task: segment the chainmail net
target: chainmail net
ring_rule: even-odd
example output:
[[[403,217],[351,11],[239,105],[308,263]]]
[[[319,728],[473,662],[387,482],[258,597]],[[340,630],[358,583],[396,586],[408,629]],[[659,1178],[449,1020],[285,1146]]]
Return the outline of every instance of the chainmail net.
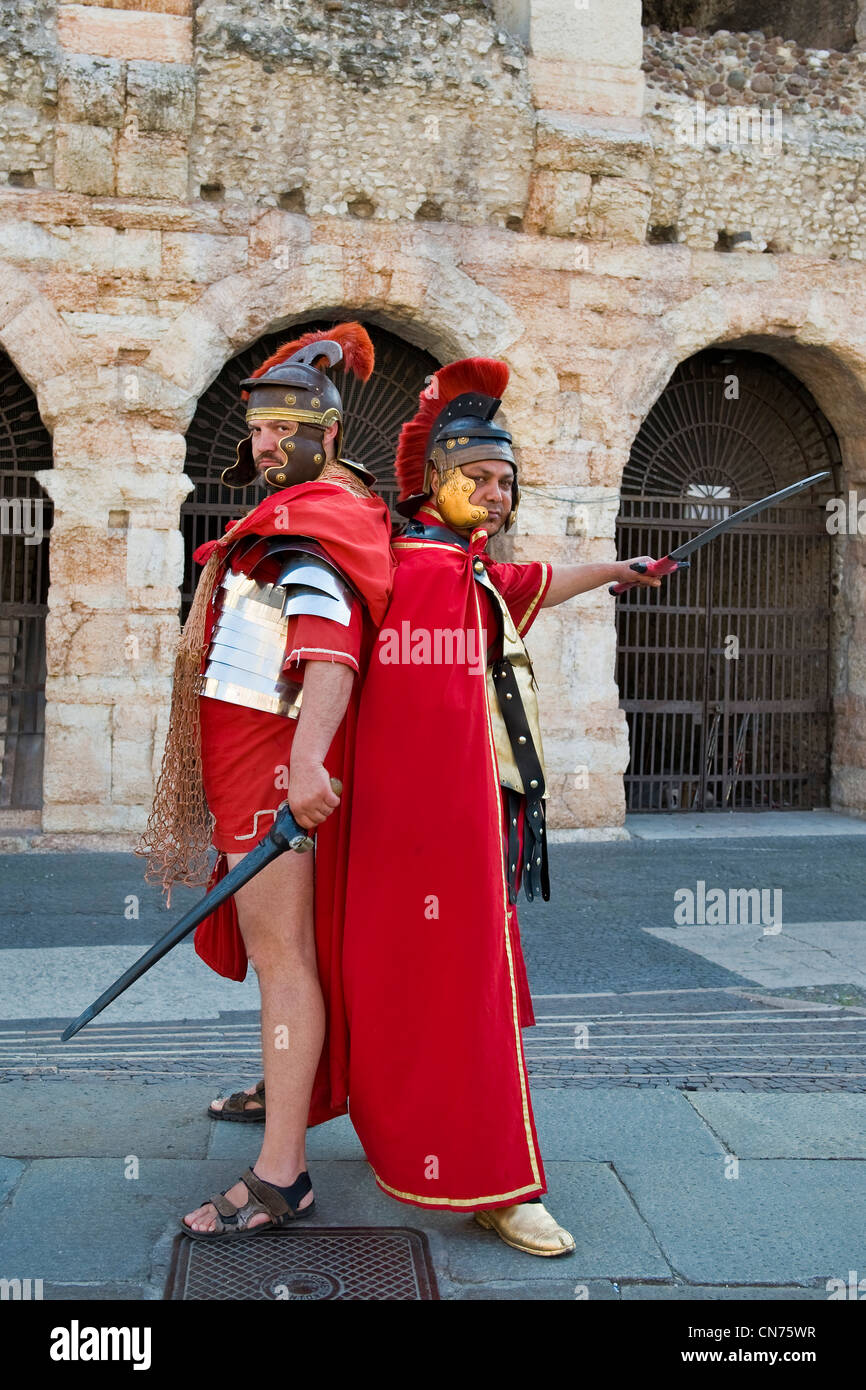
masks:
[[[216,821],[207,804],[203,780],[198,682],[204,652],[207,615],[215,584],[235,527],[231,528],[218,542],[201,573],[191,608],[181,633],[175,659],[169,727],[149,819],[134,853],[147,859],[145,882],[160,882],[169,908],[174,883],[205,887],[210,875],[209,850]]]

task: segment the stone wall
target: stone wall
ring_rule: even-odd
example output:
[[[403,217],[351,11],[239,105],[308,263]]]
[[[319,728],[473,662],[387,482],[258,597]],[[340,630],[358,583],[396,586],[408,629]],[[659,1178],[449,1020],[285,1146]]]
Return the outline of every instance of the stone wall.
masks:
[[[384,4],[226,5],[207,0],[197,8],[196,70],[198,105],[191,155],[193,190],[204,185],[209,196],[302,212],[395,220],[412,218],[503,226],[522,219],[532,161],[533,119],[524,49],[481,4],[398,6]]]
[[[688,146],[675,115],[709,94],[718,48],[663,36],[648,36],[649,113],[642,119],[640,5],[618,0],[606,18],[568,6],[497,4],[352,3],[342,0],[235,5],[158,0],[96,5],[62,3],[4,10],[0,58],[9,65],[1,113],[9,178],[0,189],[0,344],[33,388],[54,441],[54,468],[38,475],[54,501],[49,618],[45,803],[38,846],[131,844],[146,817],[165,733],[182,568],[178,510],[191,485],[184,475],[184,436],[199,397],[229,358],[267,332],[332,312],[366,316],[443,359],[475,353],[505,356],[513,372],[506,405],[526,485],[518,534],[504,548],[517,558],[612,559],[621,472],[636,431],[679,361],[713,342],[735,342],[775,354],[810,387],[842,440],[848,486],[866,486],[862,443],[866,378],[866,271],[860,226],[861,109],[792,111],[783,152],[767,159],[748,144]],[[532,634],[541,683],[554,824],[562,833],[607,834],[622,821],[627,739],[615,685],[613,603],[603,591],[543,614]],[[834,795],[839,806],[866,813],[863,544],[841,537],[835,666],[837,725]],[[680,51],[694,90],[670,83],[651,57]],[[508,16],[530,37],[531,51],[503,27]],[[826,89],[848,73],[826,60]],[[736,41],[724,72],[747,61]],[[605,33],[624,35],[604,62]]]

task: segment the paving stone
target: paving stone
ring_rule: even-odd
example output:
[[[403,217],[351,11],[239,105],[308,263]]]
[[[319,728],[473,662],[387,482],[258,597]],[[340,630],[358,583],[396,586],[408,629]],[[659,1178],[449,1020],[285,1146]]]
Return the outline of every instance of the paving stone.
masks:
[[[124,1084],[109,1080],[59,1083],[37,1079],[9,1082],[2,1091],[4,1103],[0,1110],[0,1151],[19,1157],[115,1157],[133,1154],[141,1158],[206,1157],[210,1123],[204,1112],[206,1101],[202,1086],[196,1081],[174,1081],[155,1086]]]
[[[814,1096],[787,1094],[737,1096],[700,1092],[690,1095],[688,1102],[724,1141],[731,1152],[743,1158],[789,1158],[866,1159],[866,1095],[826,1094]]]
[[[528,1280],[523,1282],[507,1283],[494,1283],[482,1286],[468,1286],[448,1295],[453,1298],[465,1301],[536,1301],[543,1300],[605,1302],[619,1300],[620,1296],[611,1283],[604,1281],[593,1281],[581,1283],[556,1280]]]
[[[0,1157],[0,1205],[6,1201],[24,1171],[26,1165],[9,1157]]]
[[[671,1089],[629,1091],[620,1089],[594,1091],[562,1090],[533,1092],[533,1102],[541,1149],[546,1163],[552,1160],[585,1160],[614,1161],[633,1159],[639,1162],[650,1162],[669,1158],[721,1154],[723,1147],[695,1112],[684,1095]]]
[[[831,1277],[847,1277],[848,1270],[862,1268],[866,1233],[863,1164],[857,1161],[793,1160],[742,1160],[737,1179],[725,1179],[723,1160],[691,1159],[642,1166],[619,1163],[616,1170],[675,1272],[690,1283],[775,1284],[807,1283]]]
[[[96,1302],[115,1301],[140,1301],[147,1298],[147,1291],[143,1284],[127,1283],[68,1284],[49,1282],[44,1285],[43,1296],[45,1301],[92,1301]]]
[[[11,1201],[0,1213],[0,1244],[5,1268],[15,1270],[21,1277],[42,1278],[46,1284],[139,1282],[148,1277],[156,1241],[176,1232],[179,1218],[236,1176],[225,1165],[193,1160],[143,1160],[138,1180],[124,1178],[123,1160],[99,1158],[41,1159],[30,1164]]]

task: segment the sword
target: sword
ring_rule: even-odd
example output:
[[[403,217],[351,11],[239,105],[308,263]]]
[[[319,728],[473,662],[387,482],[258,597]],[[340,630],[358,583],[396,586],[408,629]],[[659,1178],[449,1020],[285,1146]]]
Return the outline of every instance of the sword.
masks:
[[[768,508],[789,498],[831,476],[830,470],[824,470],[799,481],[750,504],[703,531],[663,557],[649,563],[635,562],[629,567],[637,572],[662,577],[689,566],[688,556],[696,550],[747,519]],[[609,593],[617,595],[637,586],[633,583],[620,582],[609,586]]]
[[[194,929],[205,918],[273,860],[286,851],[303,853],[313,849],[314,841],[297,823],[290,810],[287,799],[279,804],[272,828],[222,880],[195,905],[68,1026],[61,1035],[61,1041],[68,1041]],[[342,791],[342,783],[331,777],[331,787],[338,796]]]

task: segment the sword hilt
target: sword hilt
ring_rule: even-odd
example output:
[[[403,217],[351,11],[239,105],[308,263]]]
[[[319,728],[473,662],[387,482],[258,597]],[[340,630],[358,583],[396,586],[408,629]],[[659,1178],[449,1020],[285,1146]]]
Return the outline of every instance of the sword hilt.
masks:
[[[279,804],[273,825],[270,834],[272,839],[282,847],[297,853],[303,853],[308,852],[314,848],[314,841],[310,834],[298,826],[292,814],[287,798]],[[292,822],[301,833],[292,836],[288,839],[283,832],[280,822],[280,814],[287,811]],[[342,793],[343,787],[341,781],[331,776],[330,783],[332,791],[339,797]]]
[[[646,563],[638,561],[631,564],[630,568],[640,573],[645,573],[653,577],[663,577],[689,566],[689,560],[675,560],[668,556]],[[637,587],[636,582],[619,582],[610,586],[608,592],[613,595],[618,595],[631,589]]]

